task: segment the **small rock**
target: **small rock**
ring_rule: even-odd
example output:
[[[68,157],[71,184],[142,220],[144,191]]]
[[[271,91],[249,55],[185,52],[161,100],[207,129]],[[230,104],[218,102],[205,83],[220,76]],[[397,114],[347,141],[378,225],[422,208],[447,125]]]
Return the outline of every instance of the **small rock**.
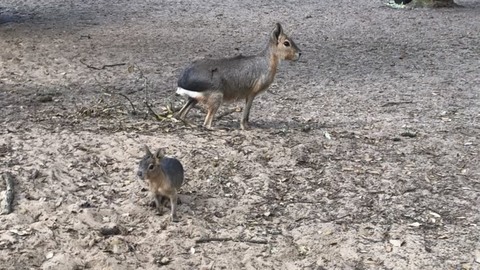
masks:
[[[311,126],[309,125],[304,125],[303,127],[302,125],[301,131],[306,133],[311,131]]]
[[[305,246],[301,245],[297,247],[298,251],[300,254],[300,255],[304,256],[308,254],[309,252],[309,248]]]
[[[82,201],[79,205],[80,208],[89,208],[93,207],[91,203],[88,201]]]
[[[48,261],[50,259],[53,258],[54,254],[53,252],[48,252],[45,256]]]
[[[63,197],[62,199],[61,197],[57,199],[55,204],[55,208],[56,206],[58,208],[63,202]]]
[[[399,247],[403,245],[404,243],[404,241],[396,239],[392,239],[388,242],[391,242],[389,243],[393,245],[391,246],[398,247]]]
[[[37,100],[41,103],[45,103],[54,101],[53,100],[53,97],[50,95],[41,95],[43,96],[39,96]]]
[[[1,235],[0,236],[0,245],[7,243],[12,244],[16,243],[17,241],[16,237],[14,237],[13,233],[9,232],[6,232]]]
[[[417,134],[416,133],[408,132],[404,132],[399,135],[403,137],[413,138],[417,137]]]
[[[156,261],[155,262],[159,265],[167,265],[172,261],[167,257],[163,257],[159,259],[154,260]]]
[[[161,259],[161,264],[164,265],[168,264],[170,261],[170,259],[166,257],[165,257]]]
[[[100,230],[100,234],[104,236],[118,235],[121,234],[121,231],[117,225],[108,225],[106,226],[101,228]]]

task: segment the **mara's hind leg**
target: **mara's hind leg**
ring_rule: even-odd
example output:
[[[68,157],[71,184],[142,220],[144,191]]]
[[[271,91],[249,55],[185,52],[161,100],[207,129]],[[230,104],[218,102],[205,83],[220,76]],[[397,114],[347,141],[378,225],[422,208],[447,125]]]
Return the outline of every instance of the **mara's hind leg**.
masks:
[[[193,98],[189,98],[187,102],[181,109],[178,114],[179,119],[184,120],[185,120],[186,117],[191,108],[197,104],[198,102],[197,100]]]
[[[171,218],[173,222],[178,222],[179,220],[177,215],[176,212],[178,200],[178,196],[176,191],[175,190],[171,196],[170,195],[171,213]]]
[[[213,118],[218,109],[222,103],[223,99],[223,94],[221,93],[212,93],[208,98],[207,103],[206,101],[207,107],[207,115],[205,119],[204,126],[208,129],[212,129],[212,126]]]

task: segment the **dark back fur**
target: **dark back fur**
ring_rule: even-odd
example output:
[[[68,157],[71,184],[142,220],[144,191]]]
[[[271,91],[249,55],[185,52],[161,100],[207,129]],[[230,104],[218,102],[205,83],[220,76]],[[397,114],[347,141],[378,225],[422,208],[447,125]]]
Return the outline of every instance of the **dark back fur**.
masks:
[[[201,92],[210,90],[215,91],[222,91],[225,99],[244,98],[248,92],[253,86],[262,76],[266,79],[269,68],[269,64],[268,59],[264,56],[238,56],[233,58],[221,59],[206,59],[194,62],[186,68],[179,79],[178,86],[188,90]]]
[[[161,159],[160,164],[166,176],[170,179],[172,186],[176,188],[180,188],[184,180],[184,170],[182,164],[177,160],[178,159],[165,157]]]
[[[297,60],[301,51],[290,38],[284,34],[280,24],[277,24],[275,29],[269,37],[266,48],[259,54],[252,56],[237,56],[232,58],[216,59],[206,59],[195,61],[182,72],[178,81],[178,86],[184,89],[197,92],[214,91],[219,91],[223,93],[223,99],[228,100],[244,98],[251,94],[255,94],[266,89],[270,85],[274,78],[279,61],[283,59],[292,60]],[[288,42],[288,46],[283,46],[284,42]]]

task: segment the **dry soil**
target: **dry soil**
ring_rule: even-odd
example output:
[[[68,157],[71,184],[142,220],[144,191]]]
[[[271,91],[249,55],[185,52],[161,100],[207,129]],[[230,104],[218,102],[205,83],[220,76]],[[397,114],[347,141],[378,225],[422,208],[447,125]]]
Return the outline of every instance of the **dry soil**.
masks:
[[[458,1],[464,8],[402,10],[390,9],[381,1],[326,0],[322,1],[225,1],[29,0],[0,1],[0,170],[11,173],[15,179],[14,212],[0,216],[0,269],[445,269],[480,269],[480,136],[480,1]],[[182,68],[194,59],[252,54],[261,50],[276,21],[281,23],[303,51],[302,59],[296,63],[283,62],[273,86],[254,101],[251,117],[252,131],[239,130],[240,112],[230,112],[244,102],[225,105],[218,114],[224,116],[214,122],[217,129],[212,132],[168,119],[159,122],[149,113],[145,100],[156,113],[167,115],[165,107],[180,107],[185,100],[174,95],[177,78]],[[145,184],[135,177],[143,145],[165,148],[167,153],[181,160],[186,170],[186,185],[181,189],[180,223],[172,223],[155,212]],[[192,110],[189,120],[198,125],[203,123],[204,111]],[[101,227],[116,226],[120,234],[108,236],[100,235]],[[0,181],[0,190],[5,190],[5,181]]]

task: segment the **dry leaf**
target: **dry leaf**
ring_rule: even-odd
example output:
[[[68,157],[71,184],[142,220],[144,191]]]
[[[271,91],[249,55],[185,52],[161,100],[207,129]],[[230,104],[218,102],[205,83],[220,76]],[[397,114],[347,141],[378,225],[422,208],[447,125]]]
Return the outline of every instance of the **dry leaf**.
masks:
[[[308,254],[309,250],[309,248],[305,246],[300,245],[299,247],[298,245],[298,253],[299,251],[300,255],[304,255],[303,256]]]

